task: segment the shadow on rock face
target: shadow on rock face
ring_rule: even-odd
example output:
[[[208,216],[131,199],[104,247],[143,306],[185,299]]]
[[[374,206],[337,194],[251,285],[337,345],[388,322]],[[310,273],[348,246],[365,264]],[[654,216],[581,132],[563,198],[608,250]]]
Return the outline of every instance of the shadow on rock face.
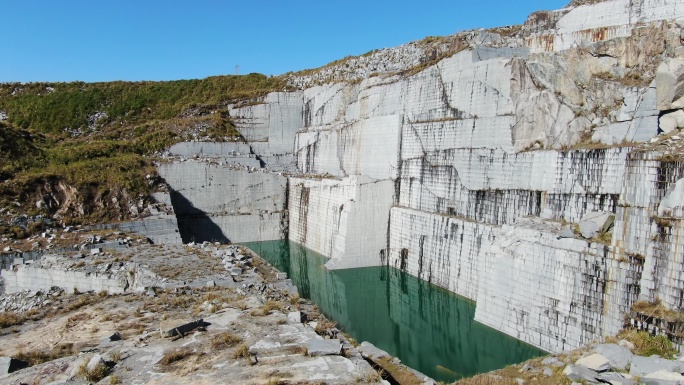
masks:
[[[196,242],[214,242],[229,243],[230,241],[223,232],[220,227],[213,222],[207,213],[195,207],[187,198],[177,191],[170,189],[171,202],[176,215],[179,230],[181,237],[183,243]]]

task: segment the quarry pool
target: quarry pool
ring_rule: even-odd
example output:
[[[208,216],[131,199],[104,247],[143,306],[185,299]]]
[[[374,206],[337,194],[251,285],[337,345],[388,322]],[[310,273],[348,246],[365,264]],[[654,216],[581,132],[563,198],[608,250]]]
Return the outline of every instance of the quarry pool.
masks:
[[[338,326],[358,341],[368,341],[402,360],[405,364],[422,372],[438,381],[452,381],[479,373],[493,370],[545,354],[543,351],[474,321],[475,304],[452,293],[390,267],[377,267],[329,271],[323,266],[327,259],[321,255],[290,241],[269,241],[244,244],[280,270],[286,272],[298,288],[300,295],[315,302],[326,316],[338,322]]]

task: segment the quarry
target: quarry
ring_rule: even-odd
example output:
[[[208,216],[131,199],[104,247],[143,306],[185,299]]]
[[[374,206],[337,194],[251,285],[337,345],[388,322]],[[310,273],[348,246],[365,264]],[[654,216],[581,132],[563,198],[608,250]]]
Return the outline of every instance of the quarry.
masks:
[[[284,75],[285,87],[213,105],[187,108],[181,116],[201,123],[230,121],[236,135],[228,140],[204,137],[204,127],[154,152],[154,170],[144,169],[152,194],[95,195],[98,207],[115,210],[122,220],[67,226],[58,223],[70,211],[88,212],[85,195],[62,183],[44,183],[25,194],[26,200],[0,209],[2,223],[27,228],[38,222],[46,230],[22,237],[4,237],[0,281],[0,314],[20,314],[25,322],[3,326],[0,338],[0,383],[117,383],[198,383],[312,384],[317,383],[445,383],[515,364],[494,374],[462,380],[464,384],[585,383],[684,384],[684,365],[678,360],[684,343],[684,132],[684,4],[676,0],[574,1],[561,10],[533,12],[522,25],[467,31],[349,57],[320,68]],[[472,342],[474,361],[485,361],[499,345],[521,355],[501,358],[496,367],[482,366],[466,370],[427,360],[415,347],[424,343],[444,350],[435,356],[470,356],[450,341],[439,346],[461,318],[470,318],[486,337]],[[362,333],[364,321],[351,320],[352,303],[365,301],[369,308],[388,308],[386,324],[406,345],[384,346],[371,340],[383,330]],[[674,349],[665,356],[640,352],[631,337],[640,332],[670,341]],[[26,351],[64,351],[61,357],[14,371],[10,360],[26,361]],[[26,205],[55,211],[53,216],[21,215]],[[450,310],[451,296],[472,306],[467,310]],[[95,381],[85,377],[99,364],[107,373]],[[315,294],[314,281],[338,296]],[[372,282],[381,282],[381,298],[370,295]],[[12,121],[12,112],[0,102],[2,120]],[[118,331],[122,341],[102,341]],[[174,351],[181,358],[162,363]],[[371,336],[356,343],[354,333]]]

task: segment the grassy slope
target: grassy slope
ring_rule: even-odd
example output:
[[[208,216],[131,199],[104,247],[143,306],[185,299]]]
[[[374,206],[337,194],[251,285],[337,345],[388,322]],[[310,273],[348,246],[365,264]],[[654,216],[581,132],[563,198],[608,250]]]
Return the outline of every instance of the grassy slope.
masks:
[[[152,187],[144,176],[154,172],[152,155],[172,144],[192,137],[191,131],[205,138],[227,140],[240,138],[223,106],[228,102],[262,95],[270,91],[283,89],[286,85],[281,78],[270,78],[257,73],[243,76],[220,76],[197,80],[186,80],[163,82],[56,83],[0,84],[0,110],[7,114],[8,120],[0,123],[0,207],[6,207],[15,201],[22,203],[22,211],[31,214],[41,213],[51,215],[59,209],[58,204],[40,210],[30,203],[49,195],[56,195],[55,186],[69,186],[86,206],[83,213],[66,210],[63,216],[64,222],[86,222],[100,220],[121,219],[121,213],[109,212],[106,204],[92,206],[91,201],[106,201],[112,197],[128,197],[132,200],[148,195]]]

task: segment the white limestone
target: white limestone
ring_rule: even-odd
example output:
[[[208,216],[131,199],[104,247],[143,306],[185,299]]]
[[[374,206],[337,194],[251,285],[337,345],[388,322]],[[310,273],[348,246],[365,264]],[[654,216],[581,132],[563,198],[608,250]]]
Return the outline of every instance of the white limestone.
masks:
[[[669,21],[684,18],[684,7],[676,0],[613,0],[532,15],[520,33],[508,38],[490,31],[472,31],[429,45],[416,43],[372,53],[307,74],[292,75],[289,82],[303,89],[293,92],[277,92],[230,106],[229,113],[249,144],[186,144],[172,148],[173,155],[197,158],[158,166],[173,191],[177,216],[185,216],[232,241],[268,240],[286,237],[330,258],[329,269],[388,264],[477,302],[476,320],[551,352],[571,349],[618,332],[634,301],[660,299],[667,308],[681,308],[684,295],[683,263],[679,257],[684,243],[682,227],[684,194],[684,162],[643,146],[662,130],[682,128],[681,59],[669,57],[683,50],[677,34],[682,29]],[[574,225],[592,211],[615,213],[613,235],[595,243],[571,232]],[[423,62],[430,46],[438,53],[456,52],[407,76],[399,73]],[[260,165],[238,171],[219,162],[241,164],[243,154]],[[261,171],[262,162],[267,170],[289,171],[290,179]],[[458,43],[462,49],[448,51]]]
[[[312,250],[331,258],[327,265],[331,269],[371,266],[377,266],[387,263],[383,259],[387,245],[388,215],[393,202],[392,195],[394,188],[394,182],[390,180],[373,180],[366,177],[356,176],[341,180],[329,179],[314,180],[294,178],[290,179],[289,201],[290,213],[289,239],[303,245]]]
[[[285,224],[283,224],[285,201],[286,178],[273,173],[250,172],[228,168],[215,164],[209,164],[190,160],[188,161],[162,164],[158,166],[159,173],[166,181],[172,190],[171,196],[182,232],[194,233],[197,240],[204,235],[210,238],[242,242],[281,239]]]
[[[647,23],[662,20],[675,20],[684,17],[684,10],[678,0],[612,0],[578,7],[563,11],[563,15],[558,20],[553,30],[534,35],[526,41],[532,52],[555,51],[560,51],[568,49],[576,45],[586,45],[594,42],[629,36],[637,23]]]
[[[328,174],[336,176],[361,175],[376,179],[384,179],[397,178],[398,168],[399,137],[401,129],[401,116],[391,115],[377,118],[365,119],[347,126],[335,128],[317,127],[298,133],[295,147],[298,168],[305,173]]]

